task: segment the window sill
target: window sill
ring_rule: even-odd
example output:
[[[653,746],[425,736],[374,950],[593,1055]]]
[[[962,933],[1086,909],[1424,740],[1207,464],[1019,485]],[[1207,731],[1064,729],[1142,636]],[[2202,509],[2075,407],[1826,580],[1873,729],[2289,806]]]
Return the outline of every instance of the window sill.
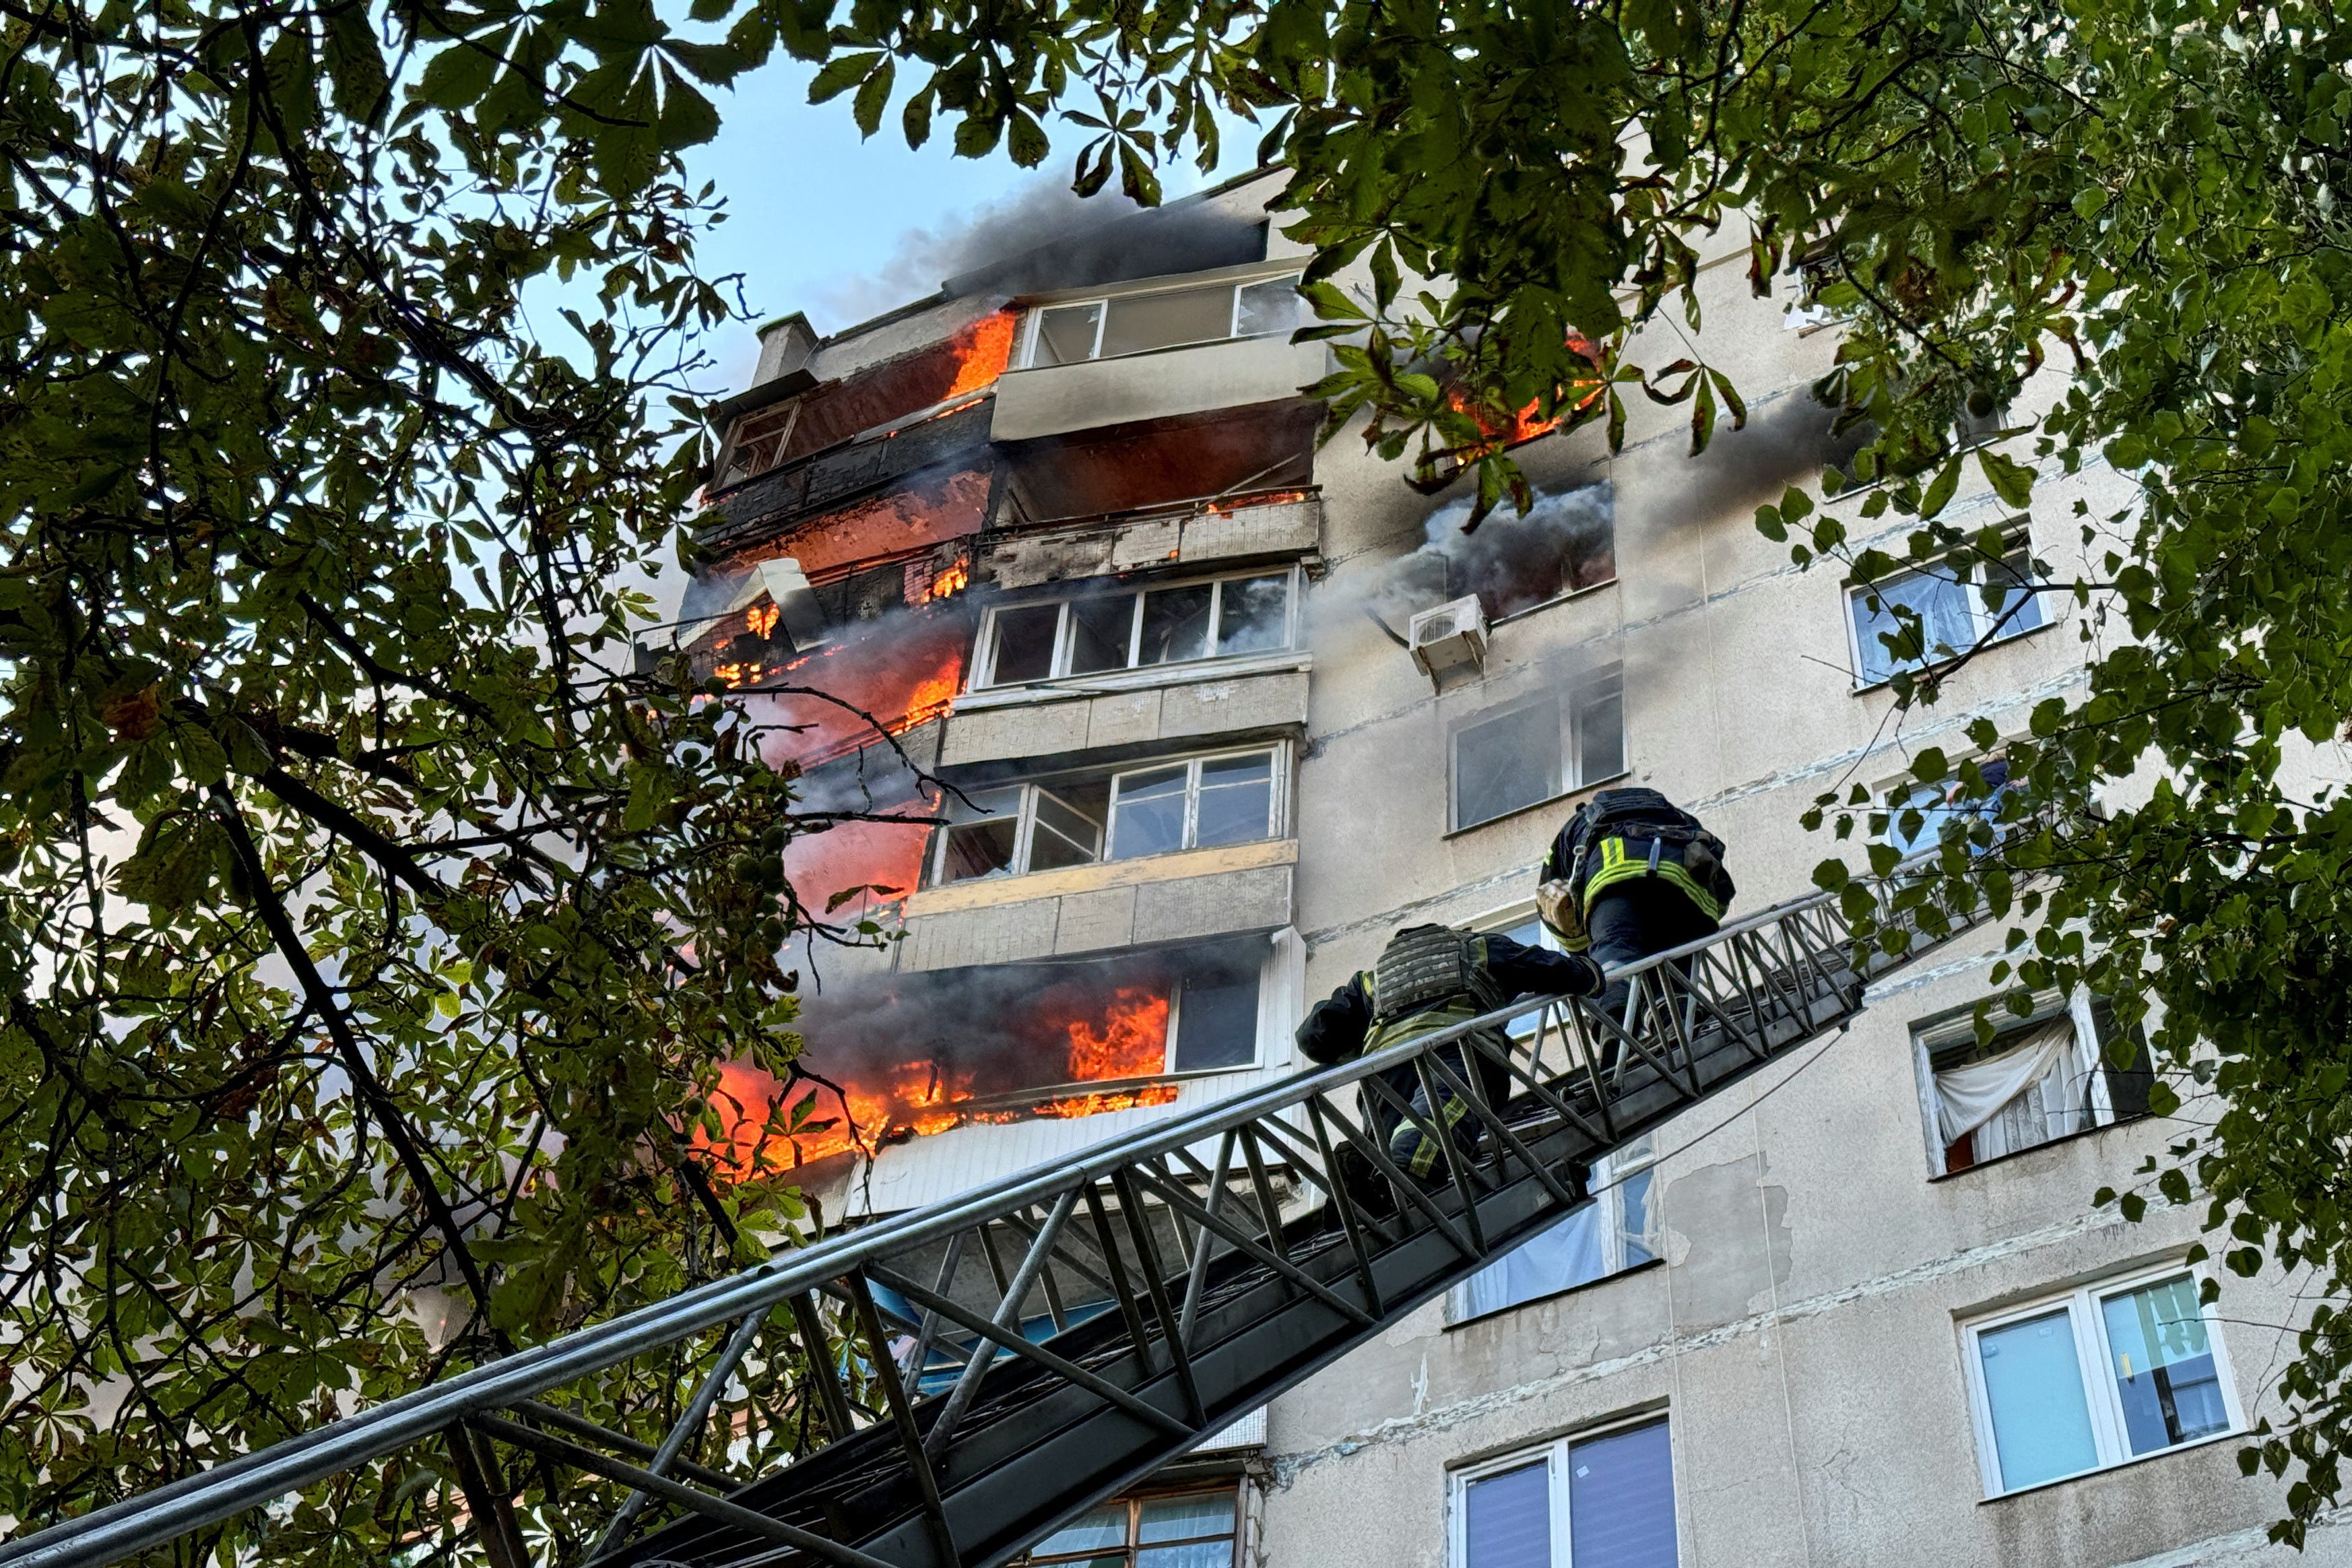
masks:
[[[1928,1180],[1932,1184],[1964,1178],[1979,1171],[1996,1167],[2034,1153],[2086,1140],[2118,1128],[2132,1126],[2150,1119],[2147,1112],[2083,1129],[1984,1160],[1955,1171],[1947,1171],[1931,1175]]]
[[[1276,838],[1208,848],[1177,851],[1012,876],[975,879],[921,889],[908,896],[902,907],[907,921],[945,913],[1195,877],[1294,864],[1298,855],[1296,838]]]
[[[956,700],[952,712],[973,712],[1269,674],[1310,670],[1312,657],[1303,650],[1283,650],[1272,653],[1184,662],[1098,675],[977,689]]]
[[[2091,1468],[1980,1499],[1979,1506],[1997,1504],[2083,1480],[2110,1474],[2221,1443],[2244,1439],[2248,1435],[2243,1429],[2232,1429]]]
[[[1998,638],[1968,655],[1956,655],[1948,658],[1919,666],[1914,670],[1895,672],[1938,676],[1958,667],[1965,658],[1973,657],[1973,652],[1980,652],[2011,646],[2055,628],[2059,622],[2046,621],[2042,625],[2023,629]],[[1860,697],[1888,689],[1893,679],[1892,675],[1865,684],[1857,684],[1852,689],[1853,696]]]
[[[1630,768],[1608,776],[1481,821],[1477,823],[1452,829],[1441,835],[1442,839],[1450,840],[1538,811],[1574,800],[1630,778],[1632,774]]]
[[[1489,624],[1490,629],[1512,624],[1550,609],[1596,594],[1617,585],[1621,579],[1614,575],[1608,579],[1559,595],[1492,620]]]
[[[1448,1320],[1443,1326],[1447,1332],[1482,1323],[1538,1305],[1588,1292],[1608,1284],[1664,1266],[1665,1259],[1654,1257],[1595,1279],[1458,1320]]]

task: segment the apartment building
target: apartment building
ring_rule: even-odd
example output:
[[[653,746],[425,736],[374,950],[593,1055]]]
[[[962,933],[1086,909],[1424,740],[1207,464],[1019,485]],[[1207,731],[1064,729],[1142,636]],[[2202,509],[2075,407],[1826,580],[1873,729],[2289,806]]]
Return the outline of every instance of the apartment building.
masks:
[[[1315,447],[1323,347],[1290,343],[1301,252],[1265,222],[1273,178],[1255,175],[1164,209],[1061,236],[824,340],[795,316],[767,327],[756,382],[718,410],[725,435],[675,637],[703,670],[751,693],[832,827],[793,847],[794,894],[850,942],[814,941],[803,957],[814,1111],[788,1142],[740,1133],[742,1158],[791,1163],[835,1220],[908,1210],[1297,1071],[1291,1029],[1403,924],[1432,920],[1534,936],[1534,866],[1576,801],[1612,781],[1653,784],[1699,813],[1728,843],[1742,912],[1803,893],[1828,843],[1798,822],[1814,795],[1858,782],[1921,809],[1926,839],[1949,806],[1901,783],[1917,747],[1965,754],[1972,719],[2021,734],[2032,705],[2079,680],[2084,611],[2036,595],[1930,710],[1894,717],[1883,614],[1833,570],[1798,571],[1752,528],[1753,508],[1837,457],[1808,384],[1830,367],[1837,325],[1751,297],[1737,242],[1699,276],[1706,332],[1650,358],[1703,351],[1747,393],[1751,421],[1693,459],[1681,411],[1636,404],[1618,454],[1594,432],[1514,432],[1538,504],[1465,534],[1466,499],[1417,494],[1348,435]],[[1980,1047],[1968,1015],[1990,986],[1988,941],[1962,942],[1878,984],[1862,1019],[1611,1156],[1591,1203],[1129,1495],[1075,1520],[1028,1560],[1135,1568],[1608,1568],[1858,1563],[2145,1565],[2288,1561],[2263,1539],[2281,1493],[2239,1474],[2234,1441],[2264,1413],[2296,1282],[2229,1279],[2219,1307],[2200,1307],[2193,1213],[2126,1225],[2089,1200],[2168,1142],[2111,1016],[2084,998],[2054,996]],[[1952,503],[1958,521],[2007,529],[2019,577],[2081,557],[2077,499],[2096,516],[2122,503],[2120,479],[2050,477],[2025,519],[1984,489]],[[1925,579],[1891,586],[1956,646],[1990,624],[1973,597]],[[2352,1547],[2322,1529],[2306,1557],[2352,1562]],[[747,1106],[778,1086],[731,1071]]]

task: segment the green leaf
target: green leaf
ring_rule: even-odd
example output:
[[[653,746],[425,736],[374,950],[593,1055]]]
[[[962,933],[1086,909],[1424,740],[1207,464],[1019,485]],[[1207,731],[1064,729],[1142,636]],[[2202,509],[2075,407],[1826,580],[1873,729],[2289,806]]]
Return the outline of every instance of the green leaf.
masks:
[[[885,58],[877,51],[862,51],[835,57],[814,74],[808,90],[808,102],[822,103],[860,86],[870,78]]]
[[[862,136],[870,138],[877,131],[895,80],[895,62],[886,58],[858,87],[854,101],[853,116]],[[1015,162],[1021,162],[1018,155],[1018,121],[1016,112]]]
[[[1997,496],[2008,506],[2021,508],[2029,504],[2032,483],[2032,471],[2026,467],[2004,457],[1987,447],[1979,447],[1976,451],[1979,466]]]

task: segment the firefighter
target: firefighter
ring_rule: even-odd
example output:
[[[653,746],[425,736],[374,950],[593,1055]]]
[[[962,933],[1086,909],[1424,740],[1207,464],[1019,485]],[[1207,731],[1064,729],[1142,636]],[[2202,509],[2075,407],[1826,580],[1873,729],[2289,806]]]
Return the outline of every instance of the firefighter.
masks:
[[[1520,994],[1592,994],[1601,984],[1600,967],[1583,956],[1531,947],[1499,934],[1470,933],[1435,923],[1400,929],[1370,971],[1358,973],[1313,1009],[1296,1033],[1298,1046],[1310,1059],[1328,1065],[1428,1034],[1495,1010]],[[1422,1129],[1368,1087],[1362,1093],[1366,1117],[1398,1164],[1424,1183],[1443,1174],[1444,1151]],[[1438,1078],[1439,1102],[1433,1115],[1417,1069],[1409,1064],[1383,1071],[1380,1079],[1423,1116],[1459,1131],[1464,1144],[1475,1146],[1481,1129],[1476,1121],[1459,1127],[1472,1109],[1452,1085]],[[1492,1105],[1508,1099],[1512,1081],[1499,1062],[1474,1050],[1479,1089]],[[1437,1054],[1454,1075],[1468,1082],[1464,1044],[1448,1044]],[[1483,1037],[1498,1051],[1508,1049],[1508,1039],[1498,1027]]]
[[[1539,875],[1538,903],[1542,921],[1569,952],[1586,953],[1602,966],[1622,965],[1714,933],[1736,889],[1724,863],[1724,843],[1656,790],[1641,787],[1604,789],[1579,807],[1554,840]],[[1624,1016],[1631,983],[1619,979],[1599,993],[1598,1008],[1633,1028],[1635,1021]],[[1613,1037],[1604,1045],[1603,1068],[1613,1064],[1618,1043]]]

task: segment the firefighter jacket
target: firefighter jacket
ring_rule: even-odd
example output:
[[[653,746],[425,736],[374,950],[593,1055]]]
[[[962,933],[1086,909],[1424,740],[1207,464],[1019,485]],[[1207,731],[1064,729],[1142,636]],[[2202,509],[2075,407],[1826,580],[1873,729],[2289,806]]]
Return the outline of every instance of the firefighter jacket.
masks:
[[[1594,994],[1600,988],[1601,970],[1587,958],[1532,947],[1499,934],[1471,934],[1431,924],[1400,931],[1371,970],[1357,973],[1311,1011],[1296,1034],[1298,1047],[1311,1060],[1328,1065],[1468,1020],[1523,994]]]
[[[1707,919],[1719,921],[1736,889],[1724,863],[1724,843],[1657,791],[1638,787],[1602,790],[1579,808],[1554,840],[1541,872],[1538,900],[1545,921],[1572,952],[1590,945],[1584,921],[1597,899],[1612,888],[1643,878],[1656,878],[1679,890]]]

